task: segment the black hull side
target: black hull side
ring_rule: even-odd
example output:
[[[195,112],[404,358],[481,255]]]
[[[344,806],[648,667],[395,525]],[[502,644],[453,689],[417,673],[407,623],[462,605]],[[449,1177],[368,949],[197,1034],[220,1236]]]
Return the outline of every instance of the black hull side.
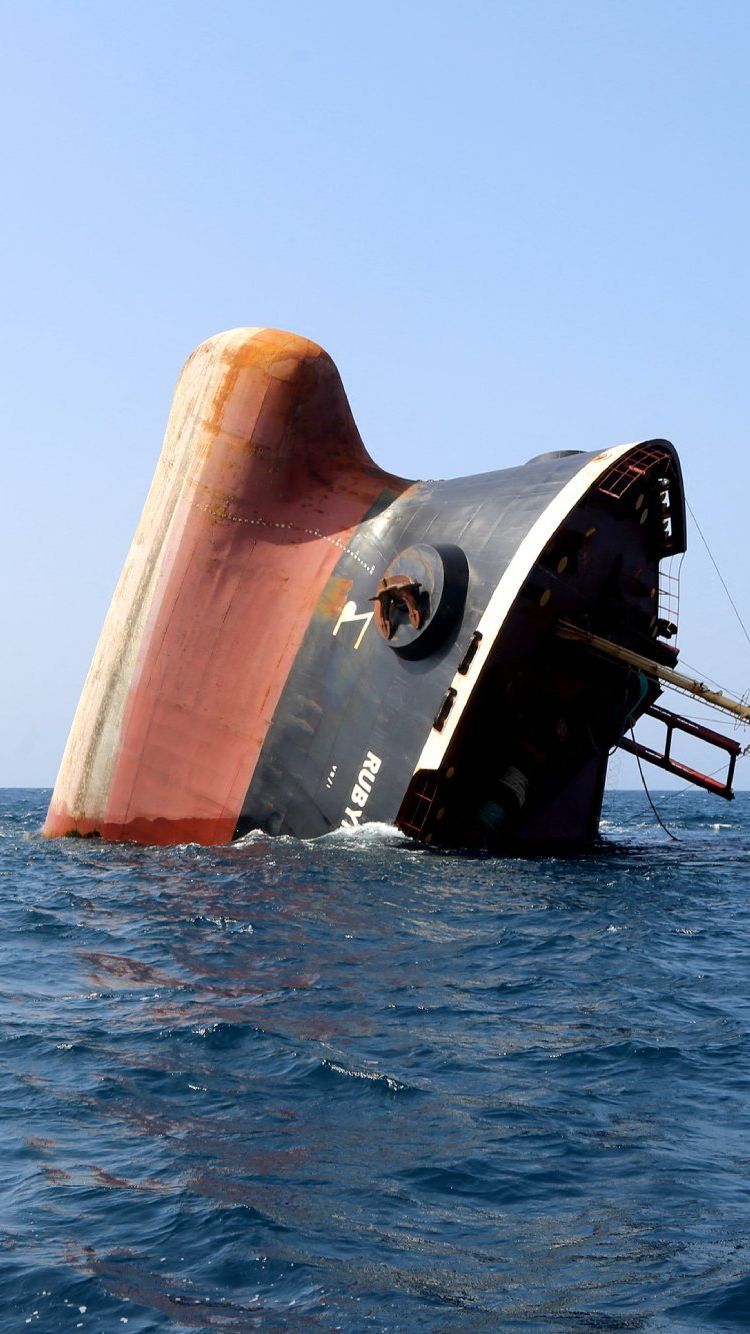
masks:
[[[430,749],[441,751],[436,770],[447,765],[461,743],[463,720],[440,723],[441,709],[468,687],[459,672],[480,626],[485,626],[484,660],[464,673],[478,701],[477,682],[488,682],[482,707],[492,717],[492,701],[505,688],[501,656],[517,671],[534,670],[560,615],[579,615],[590,604],[601,604],[625,549],[642,582],[658,581],[659,542],[644,542],[644,530],[627,508],[597,498],[592,521],[589,500],[600,478],[625,451],[543,457],[521,467],[452,481],[421,483],[366,520],[351,537],[311,621],[275,713],[237,825],[236,837],[256,827],[271,833],[313,838],[341,825],[398,821],[416,836],[460,846],[462,828],[447,832],[418,826],[403,808],[422,760],[431,771]],[[404,549],[417,544],[461,548],[469,566],[464,602],[441,641],[422,657],[409,656],[383,639],[372,620],[372,600],[378,577]],[[560,776],[557,788],[510,827],[488,835],[488,845],[564,843],[585,846],[596,837],[610,738],[590,753],[580,752],[573,772]],[[546,560],[561,531],[578,551],[589,524],[595,554],[563,579]],[[504,579],[518,563],[521,551],[528,566],[505,614],[490,628],[498,643],[487,644],[487,621]],[[469,845],[485,837],[464,820]],[[670,445],[655,441],[664,454],[677,467]],[[508,712],[494,720],[507,732]],[[454,732],[443,746],[439,732]]]

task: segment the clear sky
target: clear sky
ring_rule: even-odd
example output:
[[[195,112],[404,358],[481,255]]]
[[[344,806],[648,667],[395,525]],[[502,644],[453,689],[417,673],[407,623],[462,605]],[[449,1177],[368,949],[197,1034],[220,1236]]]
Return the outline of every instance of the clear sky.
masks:
[[[0,3],[1,180],[0,239],[3,505],[0,785],[51,785],[96,639],[155,465],[177,372],[194,345],[226,327],[261,323],[301,332],[327,347],[341,371],[365,444],[381,465],[414,476],[448,476],[512,465],[548,448],[590,448],[664,435],[680,449],[691,503],[746,620],[750,620],[748,537],[750,5],[741,0],[529,0],[260,4],[252,0]],[[738,691],[750,686],[750,651],[695,533],[683,569],[681,644],[686,660]],[[625,760],[614,778],[633,785]]]

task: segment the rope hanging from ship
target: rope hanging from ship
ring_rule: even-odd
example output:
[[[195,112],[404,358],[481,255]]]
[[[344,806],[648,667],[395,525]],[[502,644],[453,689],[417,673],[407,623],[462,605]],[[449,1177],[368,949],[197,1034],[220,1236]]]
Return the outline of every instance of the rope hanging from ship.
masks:
[[[750,646],[750,633],[732,596],[711,549],[692,508],[686,499],[686,506],[714,568],[746,640]]]
[[[642,784],[651,810],[657,822],[667,835],[671,839],[676,842],[680,841],[677,835],[672,831],[668,827],[662,818],[653,800],[647,784],[640,757],[637,753],[635,757]],[[635,745],[635,738],[632,726],[630,730],[632,740]]]

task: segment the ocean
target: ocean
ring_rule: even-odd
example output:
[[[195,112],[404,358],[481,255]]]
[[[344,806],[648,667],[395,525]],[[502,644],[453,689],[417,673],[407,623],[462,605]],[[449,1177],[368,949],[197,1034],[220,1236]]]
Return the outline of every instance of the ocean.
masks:
[[[654,795],[673,841],[656,825],[643,793],[609,793],[600,851],[572,859],[521,860],[443,854],[416,846],[389,828],[375,826],[310,842],[251,835],[232,847],[154,849],[38,837],[48,792],[9,789],[0,793],[0,1019],[2,1154],[0,1169],[0,1327],[3,1331],[386,1330],[731,1330],[750,1322],[750,792],[728,804],[696,792]]]

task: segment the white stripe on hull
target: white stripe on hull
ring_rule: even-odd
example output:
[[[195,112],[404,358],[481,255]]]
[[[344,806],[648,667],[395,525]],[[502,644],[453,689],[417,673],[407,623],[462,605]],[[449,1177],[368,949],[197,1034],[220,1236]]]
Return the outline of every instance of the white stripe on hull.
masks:
[[[558,493],[539,517],[518,547],[494,591],[476,628],[482,637],[468,674],[456,673],[451,683],[455,696],[452,708],[441,731],[432,727],[413,772],[439,768],[499,633],[525,581],[544,548],[572,509],[611,464],[642,442],[633,442],[603,450],[581,468]]]

